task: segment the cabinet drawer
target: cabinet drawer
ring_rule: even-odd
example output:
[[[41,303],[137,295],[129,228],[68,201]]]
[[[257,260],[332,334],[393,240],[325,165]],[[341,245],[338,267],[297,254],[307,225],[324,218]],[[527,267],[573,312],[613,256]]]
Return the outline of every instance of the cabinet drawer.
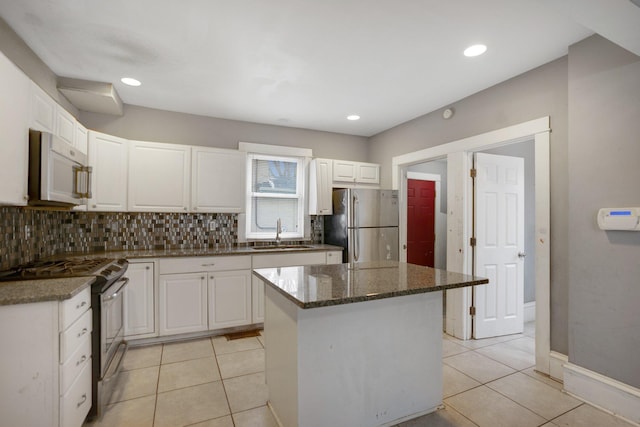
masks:
[[[326,252],[326,264],[341,264],[342,262],[342,255],[343,257],[342,251],[330,251]]]
[[[257,255],[253,256],[253,268],[259,268],[280,267],[304,265],[309,265],[326,264],[326,252],[309,252],[305,253],[296,253],[265,255]]]
[[[60,397],[60,426],[69,427],[81,427],[92,404],[91,363],[87,363],[82,369],[79,375],[65,394]]]
[[[67,360],[82,343],[85,338],[91,336],[92,326],[92,310],[89,310],[67,329],[60,333],[60,360],[63,365]]]
[[[234,270],[251,269],[251,256],[216,256],[214,257],[199,257],[177,258],[171,258],[161,259],[159,263],[159,273],[163,274],[186,273],[208,271],[217,271]]]
[[[85,366],[91,362],[91,339],[90,334],[84,336],[84,339],[80,345],[76,350],[60,368],[60,394],[64,395]]]
[[[91,300],[91,288],[89,286],[69,300],[66,300],[61,303],[59,323],[60,330],[64,331],[66,329],[88,309],[90,308]]]

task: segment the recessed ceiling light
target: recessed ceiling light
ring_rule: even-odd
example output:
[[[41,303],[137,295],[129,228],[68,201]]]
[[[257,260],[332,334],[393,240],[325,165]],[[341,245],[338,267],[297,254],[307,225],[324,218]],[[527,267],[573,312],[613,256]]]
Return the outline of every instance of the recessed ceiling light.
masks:
[[[140,86],[141,84],[142,83],[138,80],[133,78],[128,77],[124,77],[121,79],[122,83],[123,83],[130,86]]]
[[[358,115],[351,115],[347,116],[347,119],[351,121],[355,121],[360,119],[360,116]]]
[[[468,57],[473,57],[478,56],[486,52],[487,48],[487,46],[482,44],[476,44],[478,45],[473,45],[464,50],[464,55]]]

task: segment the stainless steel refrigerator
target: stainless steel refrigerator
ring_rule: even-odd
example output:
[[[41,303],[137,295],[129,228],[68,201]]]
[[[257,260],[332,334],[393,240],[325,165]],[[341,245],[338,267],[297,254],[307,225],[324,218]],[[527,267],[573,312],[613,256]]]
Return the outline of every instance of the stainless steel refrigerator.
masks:
[[[343,247],[343,262],[360,262],[386,260],[398,260],[398,244],[399,240],[398,223],[399,218],[398,193],[394,190],[352,189],[333,190],[333,215],[324,216],[324,229],[325,243]]]

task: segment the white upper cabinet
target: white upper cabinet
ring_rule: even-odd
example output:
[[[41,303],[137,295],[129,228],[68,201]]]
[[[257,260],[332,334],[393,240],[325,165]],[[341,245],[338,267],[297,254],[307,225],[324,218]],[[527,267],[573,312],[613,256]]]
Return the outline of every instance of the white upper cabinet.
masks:
[[[129,149],[128,202],[129,211],[166,212],[184,212],[189,210],[190,186],[191,146],[138,141],[130,141]]]
[[[333,160],[333,181],[339,183],[370,184],[379,184],[380,180],[379,171],[381,165],[369,163],[347,161],[341,160]]]
[[[8,59],[0,51],[0,168],[0,204],[17,205],[27,205],[28,146],[28,133],[30,104],[29,100],[30,86],[30,80]]]
[[[88,154],[89,164],[92,168],[91,192],[93,197],[88,201],[88,209],[92,211],[116,211],[123,212],[127,210],[128,140],[93,131],[89,131]]]
[[[49,95],[36,84],[31,82],[30,98],[31,102],[30,109],[30,116],[29,127],[36,130],[52,133],[55,133],[56,111],[57,104]]]
[[[380,177],[379,173],[380,171],[380,167],[378,164],[362,163],[357,163],[357,172],[356,181],[357,183],[376,184],[380,184]]]
[[[88,154],[88,132],[86,128],[81,124],[78,121],[75,128],[74,144],[73,144],[76,149],[84,154]]]
[[[76,118],[61,106],[34,82],[30,82],[30,94],[29,127],[32,129],[51,133],[57,136],[70,145],[76,148],[86,154],[86,143],[78,144],[78,132],[84,133],[86,141],[86,128],[77,122]]]
[[[333,160],[333,181],[348,182],[355,182],[357,174],[356,162],[347,161],[339,160]]]
[[[56,104],[55,113],[55,123],[54,134],[55,134],[70,145],[75,147],[76,119],[69,113],[60,106]]]
[[[318,159],[311,160],[310,167],[309,194],[309,214],[314,215],[332,215],[332,181],[333,173],[332,171],[333,161],[329,159]]]
[[[191,210],[198,212],[227,212],[231,213],[244,212],[245,208],[246,153],[242,151],[201,147],[192,147],[191,186]]]

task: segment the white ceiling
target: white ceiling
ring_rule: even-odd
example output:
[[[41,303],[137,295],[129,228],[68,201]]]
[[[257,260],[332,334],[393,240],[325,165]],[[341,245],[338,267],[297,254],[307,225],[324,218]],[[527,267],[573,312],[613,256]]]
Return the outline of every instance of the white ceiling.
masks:
[[[201,0],[0,0],[0,15],[58,76],[114,83],[124,103],[208,116],[369,136],[441,107],[567,54],[568,46],[602,29],[594,28],[587,18],[574,13],[582,1],[561,0],[561,9],[549,0],[321,0],[249,0],[227,1]],[[615,4],[623,15],[640,11],[627,0],[588,0],[591,9]],[[475,42],[489,46],[486,55],[466,59],[461,51]],[[134,77],[142,81],[142,87],[132,88],[119,83],[122,76]],[[363,118],[356,122],[346,121],[347,114],[358,114]],[[617,27],[615,20],[604,27]]]

